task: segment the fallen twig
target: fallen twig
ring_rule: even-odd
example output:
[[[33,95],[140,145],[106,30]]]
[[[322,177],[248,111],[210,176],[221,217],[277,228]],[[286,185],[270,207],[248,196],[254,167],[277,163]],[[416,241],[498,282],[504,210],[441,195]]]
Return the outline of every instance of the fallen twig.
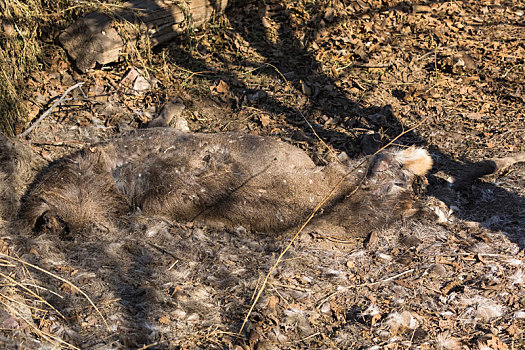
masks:
[[[33,125],[32,125],[26,130],[20,134],[20,137],[26,137],[34,128],[40,124],[42,120],[48,116],[59,104],[63,102],[68,94],[73,90],[83,85],[84,83],[85,82],[80,82],[68,88],[60,98],[53,103],[51,107],[44,112],[35,122]]]
[[[333,153],[332,149],[328,146],[324,140],[318,135],[313,126],[307,119],[304,115],[304,114],[299,111],[299,112],[303,119],[307,124],[310,128],[319,141],[325,146],[329,153],[333,155],[336,160],[340,163],[339,158],[334,154]]]
[[[393,65],[392,61],[391,63],[386,63],[382,64],[378,63],[377,64],[371,63],[366,64],[356,63],[351,63],[342,67],[337,68],[336,70],[339,71],[344,70],[348,68],[352,68],[354,67],[370,69],[377,68],[387,68]]]
[[[10,256],[0,253],[0,256],[4,258],[13,260],[37,270],[46,274],[69,285],[70,286],[85,297],[102,319],[108,331],[111,332],[109,325],[104,317],[98,308],[87,294],[82,290],[71,282],[38,266],[32,264],[18,258]]]
[[[18,286],[32,296],[41,301],[46,305],[48,306],[54,311],[63,319],[65,319],[65,317],[55,308],[41,297],[33,291],[21,284],[11,277],[0,272],[0,276],[9,281],[15,285]],[[58,295],[57,293],[53,293],[53,294]]]
[[[317,308],[319,308],[330,299],[337,294],[343,291],[345,291],[351,288],[355,288],[366,287],[372,286],[387,282],[398,278],[402,276],[415,271],[415,269],[410,269],[403,272],[382,280],[374,282],[360,284],[355,286],[347,286],[339,289],[329,295],[323,299],[318,304]]]
[[[293,243],[306,227],[325,203],[330,199],[337,189],[349,176],[363,165],[368,160],[364,159],[341,178],[341,180],[335,185],[327,196],[320,202],[318,204],[305,222],[301,226],[292,238],[288,244],[278,257],[276,261],[267,274],[264,279],[259,290],[256,295],[246,315],[238,333],[240,336],[261,295],[265,288],[272,273],[277,267],[288,250],[289,250]],[[372,156],[376,155],[391,145],[401,137],[406,134],[412,131],[424,123],[429,117],[425,117],[418,123],[414,126],[402,132],[385,145],[375,152]],[[347,196],[352,196],[359,188],[364,178],[357,184],[356,188]]]

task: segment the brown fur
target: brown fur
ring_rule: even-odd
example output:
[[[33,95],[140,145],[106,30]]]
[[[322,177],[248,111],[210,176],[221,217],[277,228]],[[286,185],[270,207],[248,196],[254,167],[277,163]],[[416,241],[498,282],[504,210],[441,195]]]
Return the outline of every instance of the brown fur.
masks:
[[[8,139],[0,134],[0,220],[7,220],[12,218],[17,213],[19,200],[26,189],[27,185],[32,181],[35,174],[45,165],[45,161],[33,152],[30,146],[20,141]]]
[[[480,161],[469,165],[467,169],[458,177],[454,184],[454,190],[463,190],[471,186],[474,181],[484,176],[500,172],[515,164],[525,162],[525,153],[519,153],[512,156],[501,158],[497,158]]]
[[[98,226],[110,228],[125,221],[126,214],[137,211],[149,216],[158,216],[184,222],[192,221],[214,227],[234,228],[241,226],[251,230],[267,232],[284,230],[305,220],[315,207],[359,161],[350,161],[346,164],[331,164],[325,167],[316,166],[304,152],[288,144],[272,139],[253,135],[233,133],[215,134],[192,134],[179,132],[168,128],[154,128],[134,132],[94,146],[57,162],[44,171],[33,184],[24,199],[20,212],[20,219],[28,226],[37,231],[44,221],[60,225],[72,233]],[[328,224],[343,227],[347,235],[363,235],[397,217],[414,213],[412,183],[416,173],[423,176],[432,164],[426,150],[410,149],[383,152],[347,177],[330,198],[314,223],[321,228]]]

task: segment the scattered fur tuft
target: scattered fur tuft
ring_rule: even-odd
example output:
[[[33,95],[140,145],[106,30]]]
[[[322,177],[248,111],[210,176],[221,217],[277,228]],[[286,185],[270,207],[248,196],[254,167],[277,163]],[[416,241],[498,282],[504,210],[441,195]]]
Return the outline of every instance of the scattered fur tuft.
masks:
[[[485,322],[489,322],[491,320],[495,318],[501,317],[503,314],[503,307],[500,305],[489,299],[484,299],[479,301],[475,314],[476,318],[480,319]]]
[[[461,342],[456,338],[451,336],[449,332],[447,331],[437,335],[436,340],[436,344],[437,342],[438,349],[455,350],[460,350],[461,348]]]
[[[30,146],[16,139],[9,139],[0,134],[0,220],[5,220],[12,219],[13,215],[17,213],[19,199],[23,194],[30,182],[33,181],[34,175],[44,166],[45,162],[41,157],[33,152]]]
[[[406,149],[401,150],[395,153],[394,157],[404,168],[410,171],[414,174],[418,176],[423,176],[431,169],[433,165],[433,161],[429,154],[427,150],[419,148],[411,147]]]
[[[418,320],[408,311],[404,311],[400,313],[396,312],[389,314],[385,323],[389,326],[390,332],[393,336],[401,333],[408,329],[412,330],[418,328],[419,324]]]

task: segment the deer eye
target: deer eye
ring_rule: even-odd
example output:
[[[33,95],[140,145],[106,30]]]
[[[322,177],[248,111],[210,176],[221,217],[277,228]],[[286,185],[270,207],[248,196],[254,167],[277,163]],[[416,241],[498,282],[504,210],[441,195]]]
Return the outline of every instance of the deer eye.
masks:
[[[380,153],[374,157],[369,167],[368,174],[367,172],[367,177],[372,177],[376,174],[380,172],[384,172],[392,166],[392,161],[393,159],[391,155]]]
[[[33,234],[37,235],[49,233],[49,234],[58,236],[62,240],[72,240],[71,231],[67,223],[61,218],[57,215],[49,211],[47,211],[40,215],[37,219],[33,228]]]

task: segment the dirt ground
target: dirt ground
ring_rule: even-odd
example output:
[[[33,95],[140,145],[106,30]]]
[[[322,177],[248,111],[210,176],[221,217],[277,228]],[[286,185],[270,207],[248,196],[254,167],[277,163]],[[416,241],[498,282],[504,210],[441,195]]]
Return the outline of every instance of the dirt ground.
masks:
[[[525,38],[523,1],[271,1],[234,1],[221,17],[165,46],[83,74],[78,72],[60,47],[50,43],[43,70],[30,75],[30,120],[39,117],[70,85],[85,82],[28,136],[28,143],[48,162],[120,132],[145,126],[169,100],[184,104],[183,117],[191,131],[208,132],[236,131],[273,136],[306,150],[318,164],[325,164],[344,151],[351,157],[372,153],[408,128],[417,127],[394,142],[399,145],[415,145],[429,149],[435,163],[421,202],[441,205],[449,216],[440,224],[425,218],[402,222],[373,233],[366,239],[333,240],[328,232],[302,232],[273,273],[240,334],[241,325],[264,278],[296,231],[286,232],[277,237],[258,233],[219,231],[195,225],[141,218],[130,229],[62,240],[49,234],[27,237],[11,232],[8,221],[1,221],[0,343],[12,348],[163,349],[525,349],[525,190],[524,163],[477,183],[462,191],[454,192],[446,185],[476,161],[525,152]]]

